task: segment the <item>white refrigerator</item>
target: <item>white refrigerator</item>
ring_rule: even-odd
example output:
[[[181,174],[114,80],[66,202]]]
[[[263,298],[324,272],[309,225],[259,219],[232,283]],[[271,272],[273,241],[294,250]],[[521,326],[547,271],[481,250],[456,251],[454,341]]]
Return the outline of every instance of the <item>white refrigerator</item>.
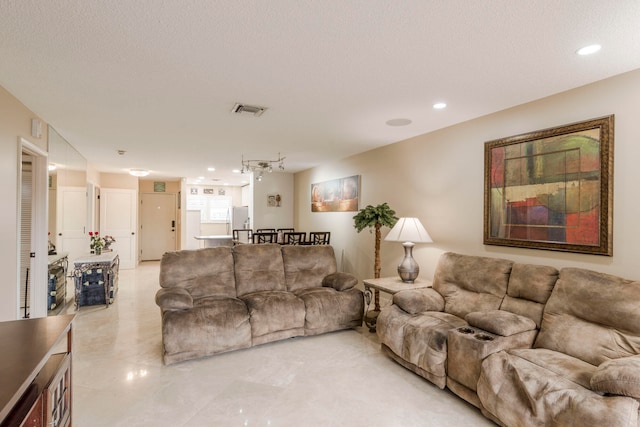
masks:
[[[232,229],[245,229],[251,228],[250,219],[249,217],[248,206],[238,206],[232,208]]]

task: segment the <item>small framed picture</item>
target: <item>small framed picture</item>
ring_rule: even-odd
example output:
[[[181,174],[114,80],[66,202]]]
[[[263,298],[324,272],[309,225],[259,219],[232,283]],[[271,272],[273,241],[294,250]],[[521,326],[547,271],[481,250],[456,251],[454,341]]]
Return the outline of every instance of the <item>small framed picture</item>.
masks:
[[[198,188],[192,187],[190,190],[190,194],[195,195],[199,194],[198,193]]]
[[[268,195],[267,198],[267,206],[270,207],[280,207],[281,200],[281,196],[278,194],[274,195]]]
[[[203,189],[203,194],[207,194],[212,195],[214,194],[214,189],[212,188],[207,188]]]

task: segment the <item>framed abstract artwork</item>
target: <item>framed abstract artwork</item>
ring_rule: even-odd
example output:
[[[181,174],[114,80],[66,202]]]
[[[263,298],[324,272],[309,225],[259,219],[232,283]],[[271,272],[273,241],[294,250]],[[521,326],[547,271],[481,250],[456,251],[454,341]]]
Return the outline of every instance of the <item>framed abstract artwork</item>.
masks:
[[[311,212],[347,212],[358,211],[358,206],[360,179],[358,175],[311,184]]]
[[[485,142],[484,209],[484,244],[574,252],[609,256],[613,255],[612,237],[614,116],[610,116]]]

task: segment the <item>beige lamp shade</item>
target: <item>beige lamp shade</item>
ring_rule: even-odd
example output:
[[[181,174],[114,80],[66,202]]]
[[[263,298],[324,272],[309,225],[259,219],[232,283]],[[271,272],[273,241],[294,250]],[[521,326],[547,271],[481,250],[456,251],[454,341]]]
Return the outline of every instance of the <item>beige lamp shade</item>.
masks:
[[[412,256],[412,249],[415,243],[429,243],[433,241],[421,223],[417,218],[400,218],[384,240],[403,242],[405,254],[404,258],[398,266],[398,273],[402,281],[406,283],[413,283],[418,276],[419,272],[419,266]]]
[[[384,240],[391,241],[409,242],[418,243],[429,243],[434,242],[418,218],[412,218],[409,217],[405,218],[400,218],[398,221],[390,231]]]

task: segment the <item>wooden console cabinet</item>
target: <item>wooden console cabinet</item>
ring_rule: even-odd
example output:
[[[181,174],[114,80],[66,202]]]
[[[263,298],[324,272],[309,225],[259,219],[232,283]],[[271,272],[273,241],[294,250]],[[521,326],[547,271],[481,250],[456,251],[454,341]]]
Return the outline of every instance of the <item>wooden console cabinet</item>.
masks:
[[[64,427],[71,426],[72,405],[71,392],[72,327],[72,321],[75,315],[63,315],[42,318],[0,322],[0,339],[6,351],[0,353],[0,427],[27,426],[31,427],[42,426]]]

